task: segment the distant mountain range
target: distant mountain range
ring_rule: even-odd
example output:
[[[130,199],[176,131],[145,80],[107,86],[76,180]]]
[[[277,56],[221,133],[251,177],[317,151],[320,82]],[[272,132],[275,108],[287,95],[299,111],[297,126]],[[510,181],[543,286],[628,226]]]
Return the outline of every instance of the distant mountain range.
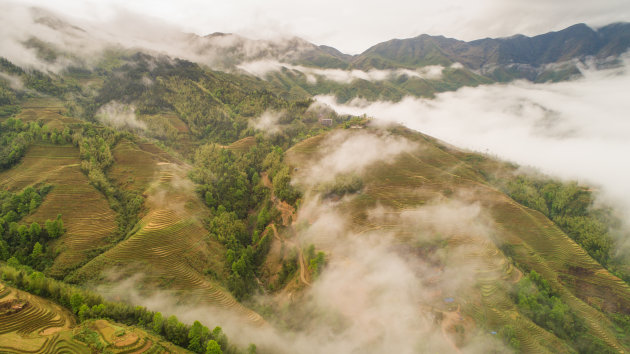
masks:
[[[499,80],[504,70],[511,70],[514,76],[535,80],[546,66],[591,58],[604,62],[616,58],[630,48],[630,23],[615,23],[596,29],[583,24],[577,24],[557,32],[551,32],[531,37],[520,35],[502,38],[486,38],[468,42],[441,36],[432,36],[424,34],[413,38],[403,39],[393,39],[373,46],[362,53],[354,56],[346,55],[332,48],[325,46],[318,47],[317,56],[310,52],[301,58],[303,63],[319,66],[343,68],[370,69],[417,68],[429,65],[441,65],[446,66],[459,62],[466,68]]]
[[[449,65],[457,61],[470,69],[477,70],[489,67],[505,65],[522,64],[537,66],[585,58],[590,56],[601,59],[622,54],[627,50],[630,44],[630,23],[616,23],[597,29],[593,29],[584,24],[577,24],[557,32],[552,32],[532,37],[517,35],[505,38],[487,38],[468,42],[439,36],[422,35],[408,39],[395,39],[375,45],[352,59],[352,63],[359,67],[374,67],[381,68],[401,66],[416,67],[434,64]]]
[[[580,63],[588,62],[598,67],[620,65],[619,57],[630,47],[630,23],[616,23],[595,29],[583,24],[577,24],[562,30],[531,37],[520,35],[502,38],[487,38],[467,42],[442,36],[423,35],[406,39],[394,39],[377,44],[358,55],[348,55],[330,46],[316,45],[298,37],[291,37],[268,40],[256,40],[229,33],[217,33],[201,36],[150,23],[140,31],[93,23],[71,23],[46,10],[30,8],[33,26],[26,26],[17,39],[10,35],[15,32],[10,23],[0,24],[0,28],[6,27],[7,36],[2,40],[6,47],[23,47],[23,51],[11,50],[0,55],[21,66],[57,71],[61,68],[79,68],[92,70],[95,64],[92,59],[108,52],[104,57],[125,53],[129,55],[139,51],[152,55],[161,55],[188,60],[218,71],[248,73],[270,81],[298,98],[319,94],[334,94],[341,102],[357,97],[369,100],[398,100],[405,96],[430,97],[439,92],[455,90],[461,87],[523,79],[534,82],[561,81],[581,76]],[[429,66],[437,66],[438,75],[429,76],[422,73]],[[247,64],[261,62],[256,73]],[[326,69],[345,70],[345,73],[333,72]],[[372,76],[364,72],[371,72],[381,70]],[[360,70],[352,75],[351,70]]]
[[[299,38],[280,41],[251,40],[234,34],[214,34],[203,37],[193,35],[191,39],[197,47],[199,55],[220,49],[222,66],[254,60],[273,59],[292,64],[321,68],[350,70],[395,69],[416,69],[430,65],[441,65],[447,67],[456,63],[462,64],[463,68],[496,81],[508,81],[522,78],[534,81],[562,81],[580,73],[575,64],[592,58],[596,64],[614,64],[620,55],[626,52],[630,46],[630,23],[616,23],[595,29],[581,23],[556,32],[551,32],[531,37],[518,34],[510,37],[481,39],[468,42],[442,36],[421,35],[413,38],[389,40],[375,45],[358,55],[348,55],[332,47],[323,45],[317,46]]]

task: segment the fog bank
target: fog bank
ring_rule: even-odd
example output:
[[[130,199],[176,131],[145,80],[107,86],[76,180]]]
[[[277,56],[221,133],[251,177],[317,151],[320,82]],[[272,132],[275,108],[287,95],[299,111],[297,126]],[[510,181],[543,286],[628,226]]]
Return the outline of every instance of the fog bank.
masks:
[[[535,167],[549,174],[601,187],[605,197],[625,209],[626,215],[630,215],[630,167],[627,163],[627,154],[630,150],[630,103],[626,93],[630,85],[630,77],[627,58],[623,67],[599,71],[582,68],[584,77],[577,80],[558,83],[535,84],[523,81],[506,84],[497,84],[463,88],[453,92],[440,93],[433,99],[420,99],[408,97],[399,102],[367,102],[358,98],[347,104],[338,104],[333,96],[318,96],[317,100],[331,106],[340,113],[361,115],[365,113],[381,121],[397,122],[460,147],[492,154],[522,165]]]
[[[270,73],[280,71],[284,68],[289,70],[303,73],[306,77],[308,82],[316,85],[318,78],[343,83],[350,83],[355,80],[380,81],[397,78],[401,76],[432,80],[437,80],[441,78],[444,67],[437,65],[430,65],[414,70],[407,69],[383,70],[374,69],[366,71],[360,70],[325,69],[308,67],[299,65],[293,65],[272,60],[260,60],[243,63],[238,68],[263,79]],[[456,63],[452,66],[459,69],[462,64]]]

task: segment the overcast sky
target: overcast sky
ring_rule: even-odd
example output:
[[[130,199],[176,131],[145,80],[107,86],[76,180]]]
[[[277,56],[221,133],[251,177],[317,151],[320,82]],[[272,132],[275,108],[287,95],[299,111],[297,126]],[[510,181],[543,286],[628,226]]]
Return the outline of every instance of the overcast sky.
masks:
[[[394,38],[406,38],[425,33],[469,40],[487,37],[507,36],[518,33],[532,35],[560,29],[582,21],[595,27],[618,21],[630,21],[630,0],[479,0],[475,1],[441,0],[395,0],[385,1],[363,0],[321,0],[308,2],[291,0],[180,0],[176,1],[130,0],[25,0],[20,2],[46,7],[73,16],[91,19],[112,20],[121,10],[133,12],[165,20],[187,31],[203,35],[215,32],[232,32],[255,38],[266,38],[278,35],[296,35],[318,44],[326,44],[350,54],[358,53],[379,42]]]

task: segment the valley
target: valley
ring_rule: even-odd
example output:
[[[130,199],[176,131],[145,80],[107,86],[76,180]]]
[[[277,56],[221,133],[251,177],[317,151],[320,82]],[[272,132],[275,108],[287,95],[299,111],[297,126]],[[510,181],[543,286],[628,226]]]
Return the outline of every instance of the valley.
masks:
[[[466,41],[428,35],[382,42],[355,56],[302,40],[251,40],[236,34],[197,35],[163,30],[177,45],[168,46],[149,40],[113,43],[114,32],[99,31],[43,10],[24,10],[32,24],[23,30],[29,40],[10,42],[33,57],[27,64],[3,46],[0,51],[0,353],[505,353],[624,353],[630,351],[630,257],[627,251],[628,229],[624,205],[609,196],[625,192],[611,183],[590,185],[584,174],[551,175],[497,156],[527,143],[536,161],[544,161],[561,142],[582,137],[584,145],[623,138],[627,126],[622,122],[591,130],[580,120],[585,114],[565,108],[586,92],[573,86],[589,84],[595,75],[626,77],[627,22],[594,28],[581,24],[547,34]],[[494,139],[503,132],[508,136],[495,142],[496,152],[452,146],[448,138]],[[615,122],[624,106],[615,95],[603,102],[612,106],[601,122]],[[624,162],[618,151],[593,145],[599,158]],[[502,95],[516,90],[538,93],[511,102]],[[584,98],[576,107],[601,107]],[[543,97],[560,97],[556,110]],[[478,133],[493,124],[491,133]],[[515,131],[498,129],[511,124]]]

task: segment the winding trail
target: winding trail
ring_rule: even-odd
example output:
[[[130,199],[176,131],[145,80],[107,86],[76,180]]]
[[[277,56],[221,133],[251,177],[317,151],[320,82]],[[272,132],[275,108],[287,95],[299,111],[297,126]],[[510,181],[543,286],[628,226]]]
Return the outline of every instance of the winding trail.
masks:
[[[302,249],[296,244],[291,240],[281,238],[278,233],[275,224],[270,224],[270,225],[276,239],[277,239],[281,242],[285,242],[289,244],[298,251],[299,266],[300,274],[300,280],[306,285],[310,286],[311,284],[306,278],[306,268],[305,261]]]
[[[444,316],[441,326],[441,330],[443,338],[451,345],[455,353],[461,353],[461,350],[457,346],[451,335],[448,334],[448,328],[456,325],[461,317],[460,306],[459,304],[456,311],[443,311],[442,313]]]
[[[263,185],[271,190],[271,200],[275,207],[281,212],[283,224],[291,229],[291,234],[295,236],[295,230],[292,223],[295,221],[295,208],[275,196],[273,186],[266,172],[261,174]],[[307,280],[306,273],[306,263],[302,249],[293,239],[288,239],[280,237],[276,227],[275,223],[271,223],[270,225],[276,239],[282,243],[286,242],[298,251],[299,268],[300,274],[300,279],[303,284],[309,286],[312,284]]]

